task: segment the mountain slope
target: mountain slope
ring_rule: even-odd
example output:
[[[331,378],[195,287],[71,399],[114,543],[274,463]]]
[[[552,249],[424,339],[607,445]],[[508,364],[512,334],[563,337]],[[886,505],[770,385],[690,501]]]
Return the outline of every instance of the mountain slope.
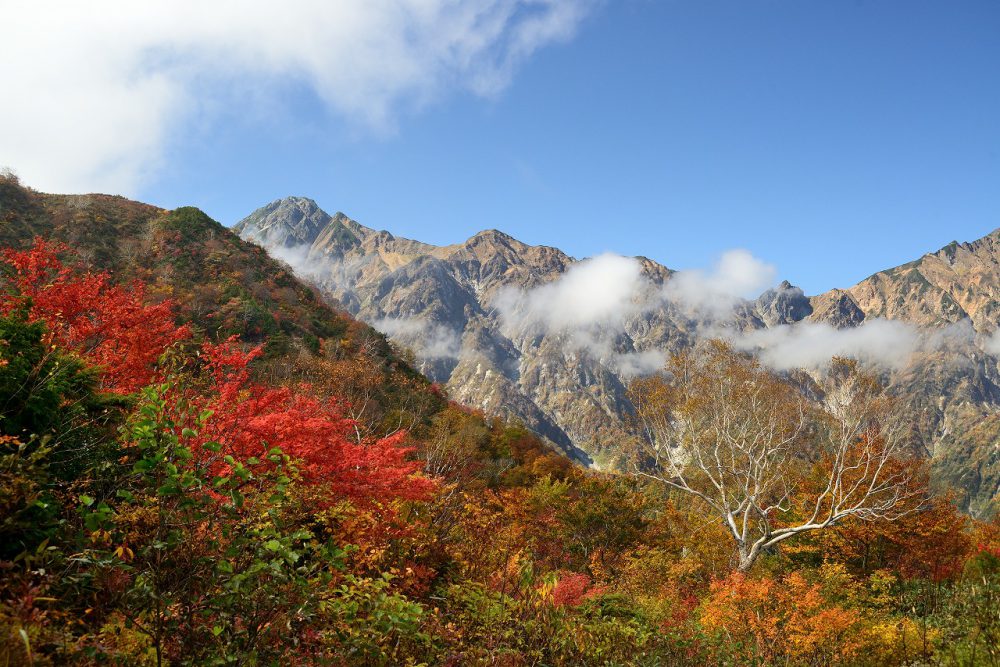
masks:
[[[28,248],[36,237],[67,244],[69,261],[79,261],[90,268],[110,271],[117,282],[144,281],[149,299],[174,299],[179,319],[194,326],[202,337],[217,341],[236,334],[247,344],[265,344],[265,358],[256,369],[271,382],[307,380],[328,386],[332,395],[350,400],[357,393],[363,393],[369,407],[364,424],[375,432],[389,430],[402,421],[413,424],[445,404],[429,382],[396,353],[381,334],[333,306],[322,294],[296,277],[285,264],[270,257],[261,247],[248,243],[197,209],[187,207],[171,211],[117,197],[102,195],[57,195],[34,192],[9,179],[0,178],[0,247]]]
[[[844,292],[865,316],[903,320],[923,325],[936,326],[968,319],[978,329],[993,329],[998,321],[1000,292],[1000,229],[971,243],[954,242],[913,262],[877,273]]]
[[[423,372],[446,385],[454,398],[490,413],[517,419],[564,447],[574,447],[581,459],[613,467],[625,443],[636,436],[629,424],[632,408],[625,389],[632,374],[652,370],[665,355],[721,331],[755,332],[798,323],[826,324],[845,330],[879,318],[908,322],[923,328],[923,342],[906,365],[887,374],[887,381],[908,407],[915,445],[933,457],[938,478],[963,490],[972,511],[987,511],[1000,486],[1000,459],[991,422],[1000,409],[1000,378],[996,358],[983,350],[983,338],[995,329],[1000,299],[1000,231],[971,243],[953,243],[910,264],[878,273],[853,287],[809,297],[786,281],[753,300],[736,302],[722,317],[662,299],[653,307],[626,309],[614,326],[556,329],[513,315],[509,303],[520,304],[533,289],[558,282],[579,262],[555,248],[529,246],[495,230],[484,231],[459,244],[437,247],[368,228],[339,213],[327,215],[309,198],[285,198],[254,212],[233,228],[243,237],[267,248],[352,313],[414,351]],[[676,273],[652,260],[637,257],[644,286],[655,291],[669,286]]]
[[[499,329],[489,304],[500,288],[515,285],[526,289],[548,281],[561,274],[573,260],[556,249],[531,247],[495,230],[483,232],[458,245],[437,247],[369,229],[339,213],[329,217],[307,198],[287,198],[260,209],[233,227],[243,238],[267,246],[275,256],[285,259],[358,318],[382,328],[397,340],[416,351],[421,360],[421,369],[432,379],[446,383],[455,399],[492,413],[519,420],[563,447],[570,447],[572,439],[557,422],[531,399],[531,383],[520,382],[520,349]],[[600,407],[590,407],[594,418],[611,424]],[[311,233],[295,235],[296,229],[308,229]]]

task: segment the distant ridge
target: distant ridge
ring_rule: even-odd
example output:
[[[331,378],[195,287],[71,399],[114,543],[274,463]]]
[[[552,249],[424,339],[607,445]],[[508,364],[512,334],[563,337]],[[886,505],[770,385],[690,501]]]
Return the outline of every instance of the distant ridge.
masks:
[[[628,425],[632,408],[626,396],[628,376],[614,361],[684,349],[711,331],[705,319],[668,304],[651,312],[629,314],[618,333],[608,333],[606,349],[582,348],[564,334],[505,323],[495,307],[504,290],[530,290],[560,279],[578,261],[556,248],[527,245],[498,230],[485,230],[458,244],[435,246],[373,230],[339,213],[329,217],[308,198],[287,198],[257,210],[234,227],[239,234],[290,260],[294,268],[352,313],[416,352],[421,369],[434,380],[446,383],[452,397],[486,412],[519,420],[563,447],[574,447],[584,459],[609,468],[619,465],[623,444],[636,437]],[[739,302],[723,324],[733,331],[753,332],[796,323],[824,323],[838,329],[855,327],[876,318],[904,321],[932,330],[968,325],[968,335],[943,348],[917,354],[909,365],[887,378],[912,409],[915,444],[933,458],[938,479],[961,488],[971,511],[986,511],[1000,487],[1000,376],[996,360],[973,341],[993,333],[1000,315],[1000,229],[972,243],[954,243],[903,266],[879,272],[855,286],[810,297],[786,280],[753,300]],[[676,272],[648,258],[637,258],[643,275],[654,285],[668,284]]]

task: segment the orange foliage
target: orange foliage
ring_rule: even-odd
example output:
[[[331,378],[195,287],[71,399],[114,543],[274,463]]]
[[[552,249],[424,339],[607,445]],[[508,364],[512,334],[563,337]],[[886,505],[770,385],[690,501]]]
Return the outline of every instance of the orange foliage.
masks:
[[[817,660],[826,664],[848,660],[859,652],[863,646],[860,615],[826,599],[822,586],[809,582],[797,571],[780,580],[767,577],[752,579],[739,572],[713,583],[708,597],[701,607],[701,623],[707,630],[721,633],[729,644],[766,663],[783,660],[795,663],[806,661],[813,665]]]
[[[868,575],[879,569],[892,569],[907,579],[924,578],[934,581],[952,580],[960,574],[971,547],[971,540],[966,528],[970,520],[956,508],[950,495],[936,499],[920,510],[890,522],[867,522],[856,520],[848,521],[821,537],[822,550],[826,559],[844,563],[860,574]]]

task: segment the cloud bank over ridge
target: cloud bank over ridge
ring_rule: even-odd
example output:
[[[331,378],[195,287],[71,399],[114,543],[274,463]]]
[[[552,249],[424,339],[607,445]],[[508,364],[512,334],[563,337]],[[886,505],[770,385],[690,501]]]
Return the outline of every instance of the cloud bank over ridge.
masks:
[[[507,326],[536,326],[545,331],[571,331],[614,326],[621,323],[626,317],[636,314],[653,305],[645,295],[649,287],[638,260],[607,253],[572,264],[565,273],[553,281],[528,290],[511,287],[502,290],[493,302]]]
[[[607,253],[579,261],[555,280],[529,290],[509,288],[499,294],[494,304],[508,325],[535,325],[546,331],[590,329],[594,327],[619,327],[626,318],[661,308],[669,303],[694,315],[724,319],[742,299],[753,298],[775,284],[777,272],[774,266],[741,249],[724,251],[711,270],[694,269],[675,272],[663,285],[658,285],[645,274],[639,259]]]
[[[666,359],[665,349],[621,347],[629,319],[667,309],[691,317],[701,338],[723,338],[738,349],[756,354],[766,366],[782,371],[798,368],[820,369],[834,357],[848,357],[885,370],[899,370],[907,366],[915,352],[948,353],[952,363],[958,363],[975,348],[1000,357],[1000,331],[988,336],[977,335],[968,320],[928,330],[904,321],[869,318],[856,327],[837,328],[825,322],[802,321],[746,331],[738,329],[736,314],[764,291],[774,287],[777,274],[775,267],[741,248],[724,252],[709,270],[695,269],[675,272],[661,284],[649,277],[639,259],[607,253],[576,262],[554,280],[529,289],[510,287],[499,290],[492,303],[504,333],[511,337],[559,334],[568,351],[584,351],[624,378],[653,373],[662,368]],[[373,324],[380,331],[413,349],[424,360],[460,359],[476,350],[462,350],[461,333],[418,318],[385,318]],[[301,276],[319,278],[319,268],[307,256],[306,246],[272,248],[271,253],[291,264]],[[332,270],[328,263],[323,270],[328,279]]]
[[[802,321],[757,330],[739,331],[733,325],[734,308],[775,285],[777,272],[774,266],[741,249],[724,252],[711,270],[687,270],[674,273],[662,286],[657,286],[644,274],[637,259],[608,254],[581,261],[556,280],[528,291],[512,288],[502,291],[495,303],[507,330],[533,326],[544,333],[561,332],[569,334],[572,344],[593,354],[625,377],[651,373],[662,368],[666,353],[660,350],[644,350],[618,354],[611,345],[616,336],[623,333],[627,318],[671,306],[703,323],[702,337],[727,339],[735,348],[756,354],[763,363],[776,370],[824,367],[834,357],[850,357],[885,370],[897,370],[906,366],[916,352],[957,351],[975,343],[975,335],[970,322],[961,322],[928,331],[906,322],[876,318],[865,320],[859,326],[839,329],[825,322]],[[980,347],[990,354],[1000,355],[1000,332],[983,340]]]
[[[916,326],[908,323],[877,318],[863,322],[857,327],[838,329],[827,323],[801,321],[790,325],[786,324],[728,337],[736,348],[756,353],[764,364],[777,370],[789,370],[797,368],[814,368],[827,364],[834,356],[853,358],[873,365],[894,369],[904,367],[921,342],[921,334]]]

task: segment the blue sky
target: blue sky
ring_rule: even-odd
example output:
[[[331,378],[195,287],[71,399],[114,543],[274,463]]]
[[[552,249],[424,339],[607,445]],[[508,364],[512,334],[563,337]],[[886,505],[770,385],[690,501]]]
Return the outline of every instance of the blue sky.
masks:
[[[112,157],[129,177],[107,184],[124,194],[169,207],[194,204],[228,225],[270,200],[292,194],[313,197],[328,211],[341,210],[368,226],[438,244],[462,241],[480,229],[497,228],[527,242],[557,246],[579,258],[607,251],[651,257],[673,268],[706,267],[728,248],[744,248],[778,267],[778,274],[812,293],[856,282],[877,270],[902,263],[954,240],[972,240],[1000,226],[1000,2],[986,1],[639,1],[550,0],[576,12],[523,49],[525,31],[500,37],[497,50],[469,57],[493,58],[489,67],[474,69],[449,61],[415,84],[385,93],[378,85],[399,70],[378,70],[381,45],[357,57],[369,80],[324,83],[322,61],[306,76],[284,76],[280,65],[247,74],[248,68],[223,69],[184,59],[186,41],[153,50],[166,63],[184,62],[186,98],[163,95],[177,120],[150,120],[149,147],[136,137],[134,153],[155,151],[155,163]],[[25,180],[45,190],[47,172],[30,168]],[[104,181],[66,181],[73,190]]]

